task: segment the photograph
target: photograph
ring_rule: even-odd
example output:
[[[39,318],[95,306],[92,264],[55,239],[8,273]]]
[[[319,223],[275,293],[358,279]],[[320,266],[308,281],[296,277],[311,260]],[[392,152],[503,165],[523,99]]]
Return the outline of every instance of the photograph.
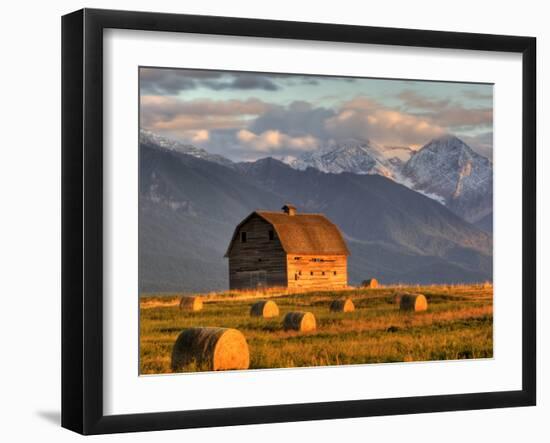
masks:
[[[139,375],[228,370],[250,370],[493,358],[493,84],[384,78],[366,78],[287,73],[252,72],[140,66],[139,71],[139,175]]]

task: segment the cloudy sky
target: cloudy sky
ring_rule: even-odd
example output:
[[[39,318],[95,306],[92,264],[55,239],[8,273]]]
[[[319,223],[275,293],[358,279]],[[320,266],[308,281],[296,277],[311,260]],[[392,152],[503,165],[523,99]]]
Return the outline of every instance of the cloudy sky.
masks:
[[[493,128],[493,85],[297,75],[174,69],[140,68],[140,127],[160,135],[189,143],[234,160],[253,160],[268,156],[296,155],[344,139],[369,140],[386,147],[405,146],[418,149],[435,137],[448,133],[456,134],[482,155],[492,158]]]

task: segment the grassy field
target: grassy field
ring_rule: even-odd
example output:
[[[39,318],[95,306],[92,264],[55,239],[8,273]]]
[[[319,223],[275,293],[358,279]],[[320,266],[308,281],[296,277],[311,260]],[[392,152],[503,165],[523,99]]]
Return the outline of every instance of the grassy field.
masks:
[[[458,286],[384,287],[376,289],[353,289],[342,291],[295,294],[282,294],[272,290],[269,294],[247,293],[206,294],[204,309],[196,313],[180,311],[177,296],[142,296],[140,302],[140,372],[144,374],[171,373],[170,364],[172,347],[179,333],[187,327],[204,326],[230,327],[238,329],[245,335],[250,349],[250,369],[415,361],[491,358],[493,354],[493,288],[489,285],[460,285]],[[305,333],[283,331],[282,320],[285,313],[293,310],[306,310],[314,313],[317,320],[317,331]],[[422,293],[428,300],[428,311],[420,313],[402,313],[394,302],[394,295],[405,292]],[[282,315],[273,319],[253,318],[249,314],[251,304],[257,299],[271,297],[279,306]],[[356,310],[350,313],[333,313],[328,310],[332,299],[344,297],[352,297]],[[185,371],[197,370],[191,365]]]

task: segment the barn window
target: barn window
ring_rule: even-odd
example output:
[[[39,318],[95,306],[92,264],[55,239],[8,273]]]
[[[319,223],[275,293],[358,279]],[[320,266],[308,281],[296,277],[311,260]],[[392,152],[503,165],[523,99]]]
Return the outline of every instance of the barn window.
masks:
[[[269,240],[272,241],[274,240],[274,231],[272,230],[267,231],[269,232]]]
[[[245,232],[241,232],[241,241],[242,243],[246,243],[247,241],[247,233]]]

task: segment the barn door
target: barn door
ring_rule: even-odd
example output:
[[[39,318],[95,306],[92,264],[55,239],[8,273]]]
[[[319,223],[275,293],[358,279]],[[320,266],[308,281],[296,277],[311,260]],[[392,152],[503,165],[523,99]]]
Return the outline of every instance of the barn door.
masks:
[[[254,288],[259,288],[266,287],[267,283],[267,278],[266,271],[253,271],[251,272],[250,273],[250,286]]]

